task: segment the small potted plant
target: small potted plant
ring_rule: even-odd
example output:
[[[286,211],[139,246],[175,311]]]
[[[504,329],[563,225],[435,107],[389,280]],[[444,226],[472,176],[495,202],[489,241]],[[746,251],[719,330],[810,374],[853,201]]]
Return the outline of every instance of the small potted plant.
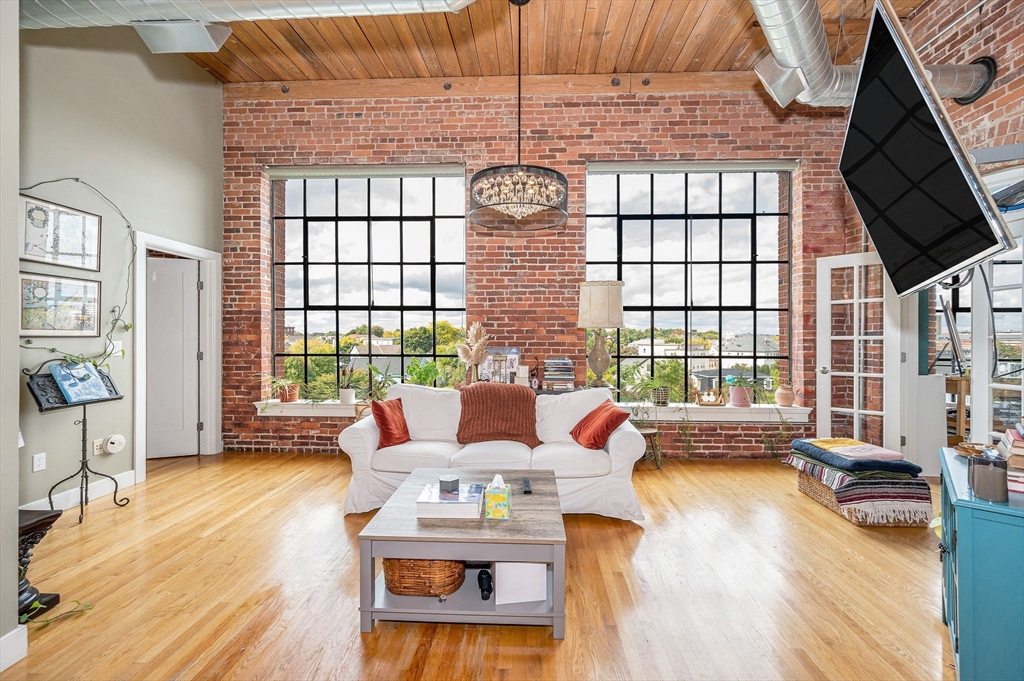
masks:
[[[276,398],[283,403],[289,403],[298,401],[300,387],[299,383],[291,379],[270,375],[263,377],[263,380],[268,384],[269,392],[268,400]]]
[[[355,370],[347,367],[339,370],[338,395],[340,404],[345,405],[353,405],[356,401],[356,390],[357,378]]]
[[[395,379],[390,373],[390,364],[386,365],[383,371],[369,363],[368,368],[370,372],[367,399],[371,401],[378,401],[386,399],[387,392],[390,387],[396,383]]]
[[[406,367],[408,378],[411,383],[419,385],[433,386],[435,381],[439,374],[436,364],[432,361],[421,362],[420,358],[413,358]]]
[[[754,386],[754,382],[752,378],[741,373],[736,375],[730,375],[725,377],[725,381],[729,388],[729,401],[728,406],[737,407],[750,407],[753,390]]]

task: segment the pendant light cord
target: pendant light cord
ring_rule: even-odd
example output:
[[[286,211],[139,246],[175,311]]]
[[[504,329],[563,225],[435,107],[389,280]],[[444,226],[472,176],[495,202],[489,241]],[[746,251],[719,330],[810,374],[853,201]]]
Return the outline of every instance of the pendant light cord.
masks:
[[[522,70],[522,5],[517,5],[518,11],[518,25],[517,30],[518,36],[517,59],[517,165],[521,165],[521,115],[522,111],[521,92]]]

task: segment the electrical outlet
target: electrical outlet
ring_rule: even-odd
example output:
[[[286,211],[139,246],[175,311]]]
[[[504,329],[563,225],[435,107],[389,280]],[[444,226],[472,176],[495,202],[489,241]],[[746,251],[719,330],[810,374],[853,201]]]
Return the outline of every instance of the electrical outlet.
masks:
[[[104,439],[93,439],[92,456],[99,456],[103,454],[103,447]]]
[[[122,358],[124,354],[122,341],[107,342],[107,351],[115,358]]]
[[[46,453],[40,453],[33,455],[32,459],[33,465],[33,472],[37,472],[45,470],[46,466]]]

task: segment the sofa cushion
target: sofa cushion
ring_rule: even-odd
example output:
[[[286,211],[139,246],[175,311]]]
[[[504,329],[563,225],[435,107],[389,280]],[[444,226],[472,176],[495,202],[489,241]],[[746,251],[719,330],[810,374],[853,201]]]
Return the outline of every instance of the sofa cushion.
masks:
[[[439,441],[420,441],[412,440],[406,443],[376,450],[371,456],[371,469],[382,472],[410,473],[416,468],[449,468],[449,458],[461,448],[459,444]]]
[[[587,449],[596,450],[604,448],[611,433],[629,418],[629,413],[617,406],[610,400],[606,400],[577,423],[571,432],[573,439],[579,444]]]
[[[577,391],[561,395],[537,395],[536,400],[536,429],[538,438],[544,443],[561,442],[574,442],[571,432],[577,423],[603,402],[612,398],[611,391],[606,388],[597,388]]]
[[[605,450],[596,450],[588,449],[574,442],[557,442],[542,444],[533,450],[530,468],[534,470],[554,470],[556,478],[582,478],[603,476],[611,472],[611,458]]]
[[[457,442],[457,434],[461,413],[460,391],[452,389],[442,389],[412,384],[397,384],[388,389],[388,398],[401,398],[403,402],[403,409],[411,440],[423,440]]]
[[[462,412],[458,430],[458,442],[465,444],[498,440],[510,440],[522,443],[531,448],[540,444],[536,434],[536,396],[532,389],[524,385],[481,382],[463,388],[460,392],[462,399]]]
[[[373,417],[379,431],[379,437],[378,448],[385,448],[401,444],[411,440],[403,412],[402,398],[383,400],[375,400],[371,402],[371,409]]]
[[[506,440],[495,440],[493,441],[467,444],[451,457],[450,468],[492,467],[530,469],[531,449],[523,443]]]

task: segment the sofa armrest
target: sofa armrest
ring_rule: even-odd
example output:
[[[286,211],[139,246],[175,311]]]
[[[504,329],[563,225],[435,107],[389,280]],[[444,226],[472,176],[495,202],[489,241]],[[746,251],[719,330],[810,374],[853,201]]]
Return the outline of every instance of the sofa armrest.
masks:
[[[646,441],[632,423],[626,421],[612,432],[607,441],[605,447],[612,461],[612,472],[626,468],[632,469],[634,463],[644,455],[646,448]]]
[[[351,458],[353,472],[369,472],[371,457],[378,447],[379,441],[379,430],[374,418],[364,418],[342,430],[338,437],[339,446]]]

